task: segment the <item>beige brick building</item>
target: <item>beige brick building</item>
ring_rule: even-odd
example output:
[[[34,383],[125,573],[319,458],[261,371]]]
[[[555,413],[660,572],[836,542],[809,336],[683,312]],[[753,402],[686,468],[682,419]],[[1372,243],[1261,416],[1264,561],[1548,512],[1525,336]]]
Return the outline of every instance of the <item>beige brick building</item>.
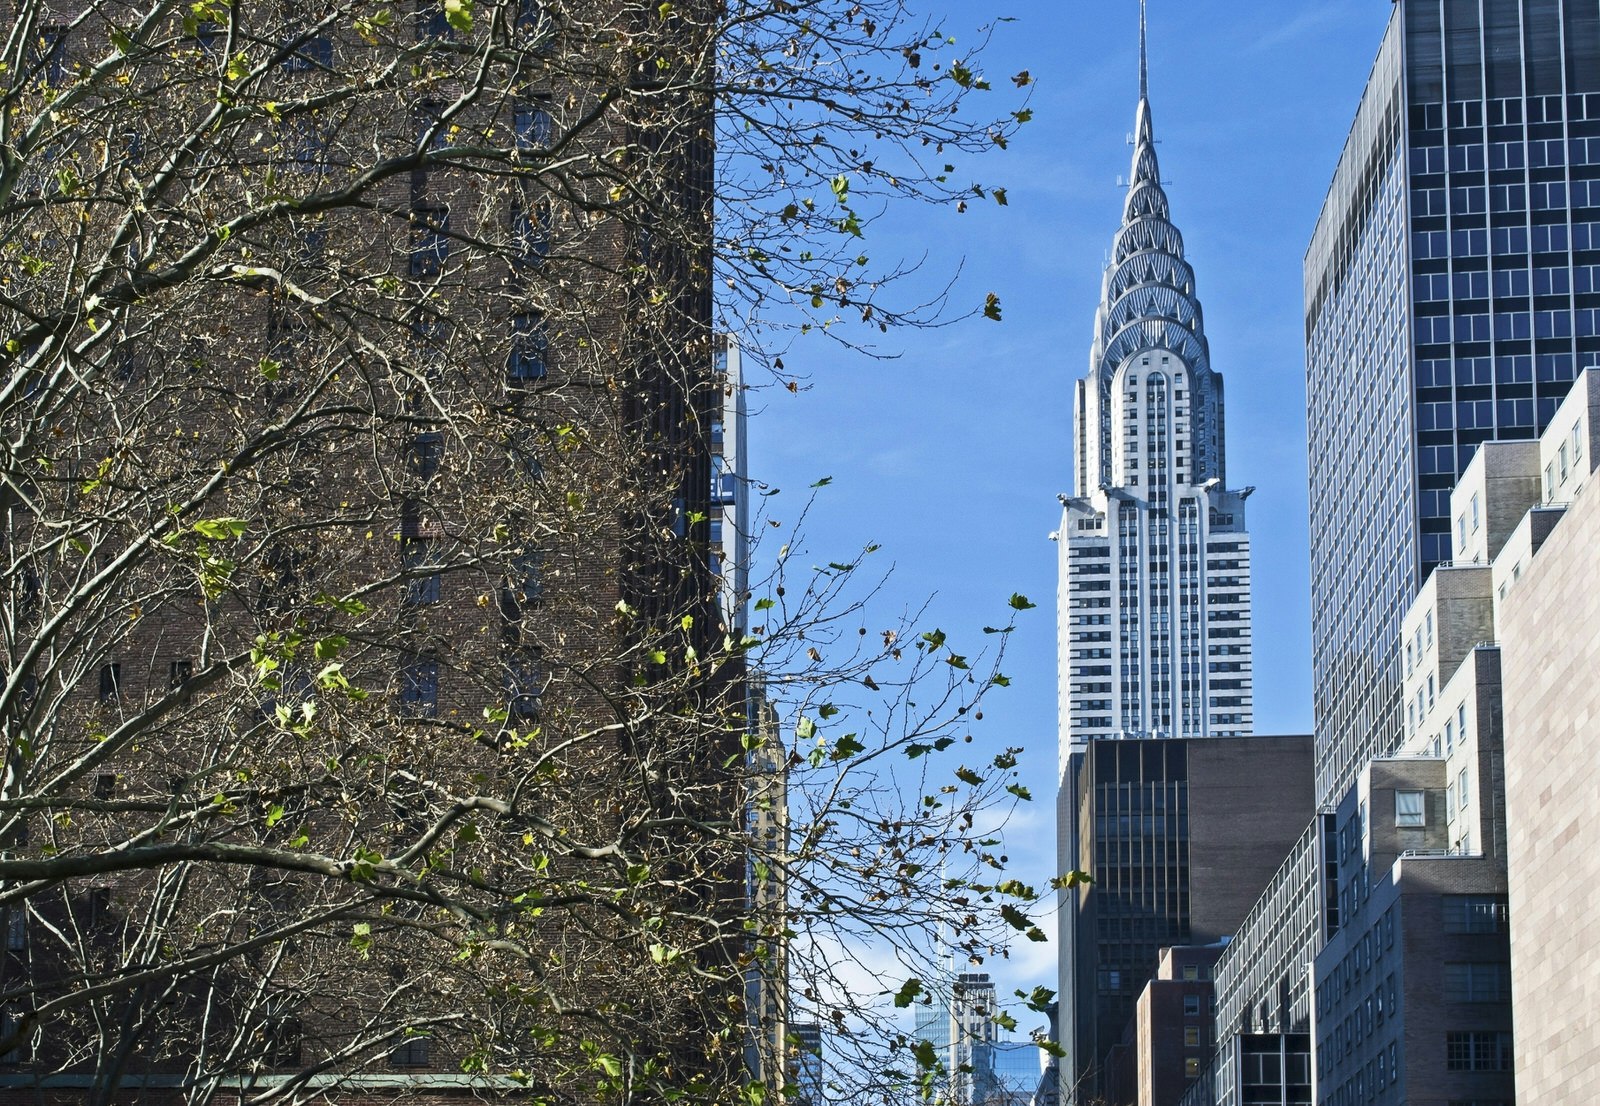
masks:
[[[1515,576],[1508,574],[1498,613],[1503,670],[1506,793],[1516,1068],[1519,1101],[1546,1106],[1587,1106],[1600,1100],[1600,480],[1593,479],[1600,394],[1593,371],[1580,380],[1544,437],[1540,467],[1551,474],[1544,498],[1553,505],[1566,502],[1565,514]]]

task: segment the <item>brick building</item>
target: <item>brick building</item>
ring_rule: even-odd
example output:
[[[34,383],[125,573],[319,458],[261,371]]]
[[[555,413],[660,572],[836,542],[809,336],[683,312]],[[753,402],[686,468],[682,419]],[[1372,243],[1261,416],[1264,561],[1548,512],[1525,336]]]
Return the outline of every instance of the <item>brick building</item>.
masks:
[[[0,315],[7,351],[0,419],[8,439],[2,721],[11,765],[0,798],[9,934],[0,987],[12,1047],[1,1083],[109,1100],[142,1087],[197,1101],[276,1088],[285,1101],[353,1086],[390,1092],[491,1090],[515,1070],[552,1094],[573,1081],[678,1079],[735,1062],[704,1043],[739,1010],[686,968],[734,972],[724,928],[743,891],[743,857],[730,841],[689,828],[736,808],[724,756],[745,725],[736,658],[719,656],[724,622],[708,558],[714,384],[709,291],[709,104],[696,88],[700,24],[638,4],[187,5],[140,12],[86,1],[20,4],[5,80],[18,124],[0,216],[20,251]],[[678,77],[664,81],[614,44],[625,37]]]

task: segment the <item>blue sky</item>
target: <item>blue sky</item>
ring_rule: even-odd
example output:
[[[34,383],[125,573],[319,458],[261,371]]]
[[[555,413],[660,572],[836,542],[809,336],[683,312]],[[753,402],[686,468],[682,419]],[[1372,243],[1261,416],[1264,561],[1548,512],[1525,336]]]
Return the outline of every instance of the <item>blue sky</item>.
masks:
[[[1017,18],[999,28],[982,68],[998,87],[1023,68],[1034,76],[1033,118],[1011,147],[973,168],[975,178],[1008,188],[1009,206],[975,203],[967,214],[920,210],[897,213],[868,230],[875,256],[927,257],[930,275],[962,267],[954,302],[976,307],[991,290],[1002,298],[1004,322],[974,319],[946,329],[892,334],[879,341],[898,358],[884,362],[848,354],[826,340],[802,341],[784,359],[812,385],[798,394],[772,389],[756,395],[751,429],[751,475],[785,490],[771,505],[775,518],[797,510],[807,484],[831,475],[808,518],[804,546],[812,561],[849,560],[865,543],[880,543],[895,572],[876,609],[888,613],[932,603],[925,620],[970,643],[1005,614],[1005,599],[1019,590],[1040,605],[1022,616],[1005,666],[1014,683],[987,704],[983,740],[1026,747],[1024,775],[1037,800],[1013,821],[1009,850],[1021,876],[1042,883],[1054,870],[1055,713],[1054,636],[1056,494],[1071,487],[1071,388],[1086,366],[1103,262],[1119,219],[1137,92],[1137,0],[1014,0],[994,5],[963,0],[919,0],[918,9],[948,11],[945,30],[960,37],[996,12]],[[1258,734],[1311,731],[1301,259],[1392,6],[1378,0],[1150,0],[1150,93],[1162,172],[1196,278],[1215,367],[1226,379],[1229,483],[1258,488],[1249,505],[1255,553],[1255,697]],[[1054,985],[1054,945],[1016,948],[1011,964],[993,965],[1005,995],[1013,986]]]

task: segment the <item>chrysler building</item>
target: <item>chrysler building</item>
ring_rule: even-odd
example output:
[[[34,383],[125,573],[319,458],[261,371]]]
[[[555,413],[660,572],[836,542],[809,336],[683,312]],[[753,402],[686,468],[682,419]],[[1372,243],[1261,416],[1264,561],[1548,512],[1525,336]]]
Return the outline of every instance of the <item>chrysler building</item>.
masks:
[[[1243,507],[1252,488],[1230,491],[1225,486],[1223,379],[1211,366],[1194,279],[1161,182],[1153,131],[1141,17],[1141,69],[1131,179],[1103,281],[1088,374],[1075,385],[1075,491],[1062,497],[1058,634],[1062,766],[1092,738],[1247,736],[1253,728],[1251,655],[1250,546]]]

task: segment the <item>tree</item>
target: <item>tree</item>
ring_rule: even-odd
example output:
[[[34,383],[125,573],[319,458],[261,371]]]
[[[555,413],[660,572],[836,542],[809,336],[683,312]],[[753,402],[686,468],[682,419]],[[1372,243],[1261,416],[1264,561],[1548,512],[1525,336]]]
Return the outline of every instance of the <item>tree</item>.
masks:
[[[6,46],[0,138],[0,310],[4,557],[0,903],[12,917],[0,992],[15,1044],[39,1071],[89,1075],[93,1099],[156,1084],[197,1103],[234,1091],[288,1103],[349,1086],[351,1076],[449,1069],[464,1088],[528,1086],[538,1097],[728,1098],[744,1083],[745,980],[803,970],[810,930],[867,931],[911,958],[939,925],[978,957],[1024,917],[1031,890],[965,870],[1001,864],[982,817],[1011,782],[1007,761],[935,770],[991,686],[936,630],[872,628],[843,589],[854,565],[772,582],[757,635],[733,637],[706,557],[714,276],[731,311],[798,297],[807,312],[849,308],[877,324],[916,317],[884,306],[857,250],[863,196],[960,201],[943,163],[921,172],[920,153],[1004,142],[1005,127],[957,122],[956,108],[983,83],[968,56],[888,3],[490,3],[27,2]],[[759,668],[794,736],[753,727],[746,688]],[[782,770],[791,836],[752,837],[749,811],[770,804]],[[747,899],[746,874],[782,889]]]

